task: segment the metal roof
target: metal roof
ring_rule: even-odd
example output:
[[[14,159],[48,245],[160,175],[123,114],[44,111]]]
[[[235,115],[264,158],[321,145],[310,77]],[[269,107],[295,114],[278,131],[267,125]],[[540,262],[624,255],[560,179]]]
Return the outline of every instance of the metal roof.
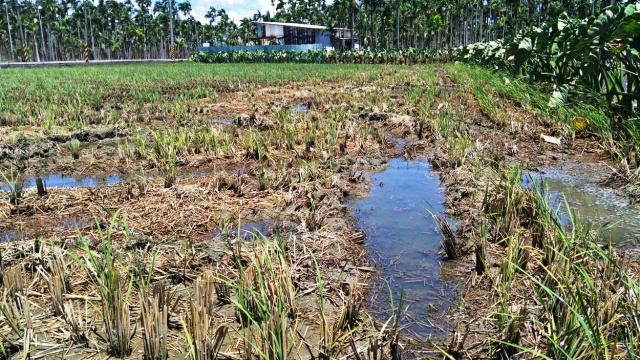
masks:
[[[259,21],[255,21],[253,22],[257,24],[272,25],[276,25],[290,27],[304,28],[318,30],[325,30],[328,28],[325,26],[316,25],[297,23],[293,23],[275,22]]]

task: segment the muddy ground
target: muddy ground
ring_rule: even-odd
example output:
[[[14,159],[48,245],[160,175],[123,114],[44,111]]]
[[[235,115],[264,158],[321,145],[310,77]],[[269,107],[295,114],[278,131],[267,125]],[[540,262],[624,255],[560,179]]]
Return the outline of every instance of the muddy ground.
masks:
[[[210,119],[215,130],[235,136],[247,127],[244,121],[267,130],[279,109],[302,103],[309,110],[300,115],[321,118],[337,107],[346,111],[349,122],[368,125],[385,133],[384,140],[368,140],[363,147],[351,139],[345,148],[331,156],[310,148],[304,156],[321,164],[322,174],[293,186],[260,190],[255,173],[265,165],[239,151],[213,155],[192,153],[178,158],[178,179],[172,187],[165,188],[152,160],[125,157],[122,150],[139,130],[144,137],[151,130],[167,127],[160,114],[151,114],[135,128],[127,125],[103,125],[61,134],[44,134],[39,128],[2,129],[0,155],[4,162],[16,164],[32,174],[61,173],[67,176],[102,178],[119,175],[119,184],[77,188],[49,188],[45,196],[38,196],[34,188],[27,189],[20,205],[12,205],[7,199],[0,202],[0,232],[8,242],[0,243],[4,268],[23,267],[28,301],[34,304],[35,332],[43,337],[31,345],[35,359],[59,356],[66,346],[79,358],[104,351],[99,315],[87,315],[87,328],[93,329],[89,346],[75,344],[63,318],[50,313],[47,265],[54,248],[61,247],[73,253],[81,235],[87,238],[92,249],[99,249],[99,232],[108,228],[111,217],[120,210],[127,222],[116,227],[114,238],[118,255],[124,264],[131,264],[136,256],[147,269],[156,250],[154,281],[166,281],[183,296],[170,321],[179,324],[186,311],[189,286],[205,271],[215,271],[233,276],[233,249],[228,240],[245,241],[239,228],[256,229],[273,238],[274,232],[291,244],[304,244],[314,253],[327,284],[327,313],[335,319],[348,296],[345,287],[354,283],[365,297],[367,279],[375,273],[364,250],[365,235],[355,228],[348,200],[368,195],[371,175],[384,169],[389,158],[401,156],[408,158],[426,157],[441,180],[446,198],[447,215],[456,220],[459,243],[467,255],[456,262],[455,271],[464,285],[464,308],[451,308],[447,316],[457,327],[452,344],[448,339],[438,344],[441,348],[455,347],[473,357],[482,357],[487,337],[493,330],[489,321],[491,285],[487,277],[475,276],[472,248],[478,236],[485,200],[496,195],[497,170],[513,164],[526,169],[572,162],[608,162],[609,156],[596,140],[586,137],[554,144],[540,137],[558,135],[553,123],[501,98],[501,105],[513,121],[509,123],[484,115],[472,93],[462,84],[454,84],[444,69],[438,68],[437,83],[420,85],[436,87],[436,96],[429,109],[427,118],[454,117],[462,120],[455,129],[445,132],[417,124],[418,110],[407,105],[402,83],[381,89],[389,108],[361,105],[351,98],[354,93],[369,94],[373,88],[330,82],[323,87],[294,84],[289,88],[257,88],[248,102],[246,92],[227,93],[215,102],[203,98],[191,112],[200,118]],[[309,253],[290,254],[299,298],[301,323],[307,328],[309,344],[320,338],[317,314],[317,277]],[[68,297],[78,309],[88,309],[98,298],[80,263],[69,260],[66,264],[73,285]],[[363,329],[359,331],[357,345],[366,344],[383,326],[362,312]],[[177,325],[169,331],[171,354],[183,353],[184,333]],[[495,272],[502,250],[494,244],[488,248],[488,267]],[[73,160],[67,147],[73,138],[84,142],[80,160]],[[270,166],[296,156],[294,152],[274,148]],[[225,323],[238,326],[231,304],[219,308]],[[450,151],[452,139],[469,138],[473,144],[461,152]],[[225,343],[225,354],[240,354],[238,337]],[[408,356],[421,357],[424,352],[409,354],[419,339],[402,339]],[[14,351],[25,350],[24,336],[11,338]],[[141,331],[135,335],[133,357],[141,356]],[[132,320],[138,318],[137,295],[133,296]],[[301,172],[300,163],[290,163],[290,174]],[[479,169],[475,163],[489,159],[492,167]],[[341,355],[348,356],[352,349],[345,345]],[[418,84],[415,74],[408,80]],[[11,333],[6,325],[0,331]]]

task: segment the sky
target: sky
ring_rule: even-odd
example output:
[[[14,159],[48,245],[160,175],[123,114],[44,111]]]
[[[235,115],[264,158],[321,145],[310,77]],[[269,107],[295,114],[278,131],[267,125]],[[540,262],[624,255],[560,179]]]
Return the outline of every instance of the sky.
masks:
[[[253,16],[258,10],[264,13],[268,11],[273,12],[271,2],[271,0],[190,0],[193,9],[192,13],[194,18],[204,23],[208,23],[208,19],[205,18],[205,15],[211,6],[215,7],[217,9],[224,8],[231,19],[238,23],[242,18]],[[178,2],[182,2],[179,0],[175,1]]]
[[[270,0],[190,0],[192,7],[192,13],[193,17],[203,23],[208,23],[208,19],[205,18],[205,15],[212,6],[217,9],[224,8],[231,19],[238,24],[242,18],[247,17],[251,18],[258,10],[262,13],[269,12],[273,13],[273,8]],[[325,2],[330,5],[333,0],[329,0]],[[177,2],[181,2],[181,0],[174,0]]]

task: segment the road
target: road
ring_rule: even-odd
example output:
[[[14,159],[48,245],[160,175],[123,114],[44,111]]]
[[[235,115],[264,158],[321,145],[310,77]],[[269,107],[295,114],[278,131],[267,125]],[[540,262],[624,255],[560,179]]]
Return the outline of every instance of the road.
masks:
[[[93,60],[88,63],[81,61],[61,61],[39,62],[0,62],[0,68],[28,68],[48,66],[84,66],[97,65],[120,64],[143,63],[169,63],[174,61],[167,59],[136,59],[134,60]],[[176,59],[175,62],[181,62],[188,61],[188,59]]]

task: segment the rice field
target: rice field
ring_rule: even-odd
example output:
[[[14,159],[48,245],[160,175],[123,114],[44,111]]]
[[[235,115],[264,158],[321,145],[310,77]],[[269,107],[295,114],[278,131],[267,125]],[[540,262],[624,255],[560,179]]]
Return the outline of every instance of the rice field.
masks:
[[[634,206],[638,173],[636,160],[617,139],[606,109],[576,104],[550,110],[545,92],[508,75],[462,64],[383,65],[225,64],[184,63],[66,68],[2,69],[0,82],[0,358],[64,358],[225,359],[574,358],[634,358],[640,339],[637,258],[630,238],[617,244],[608,242],[606,224],[583,221],[569,198],[558,208],[542,183],[525,179],[537,169],[578,163],[599,164],[607,187]],[[387,201],[398,212],[412,196],[411,220],[398,222],[398,232],[386,223],[385,240],[405,241],[398,234],[410,227],[414,237],[436,235],[442,246],[422,250],[419,243],[396,256],[382,245],[374,223],[364,227],[355,202],[370,198],[371,209]],[[385,189],[385,171],[407,159],[438,176],[427,178],[441,193],[441,204],[432,207],[433,193],[415,186],[398,199],[402,178]],[[419,292],[420,283],[447,295],[437,303]]]

